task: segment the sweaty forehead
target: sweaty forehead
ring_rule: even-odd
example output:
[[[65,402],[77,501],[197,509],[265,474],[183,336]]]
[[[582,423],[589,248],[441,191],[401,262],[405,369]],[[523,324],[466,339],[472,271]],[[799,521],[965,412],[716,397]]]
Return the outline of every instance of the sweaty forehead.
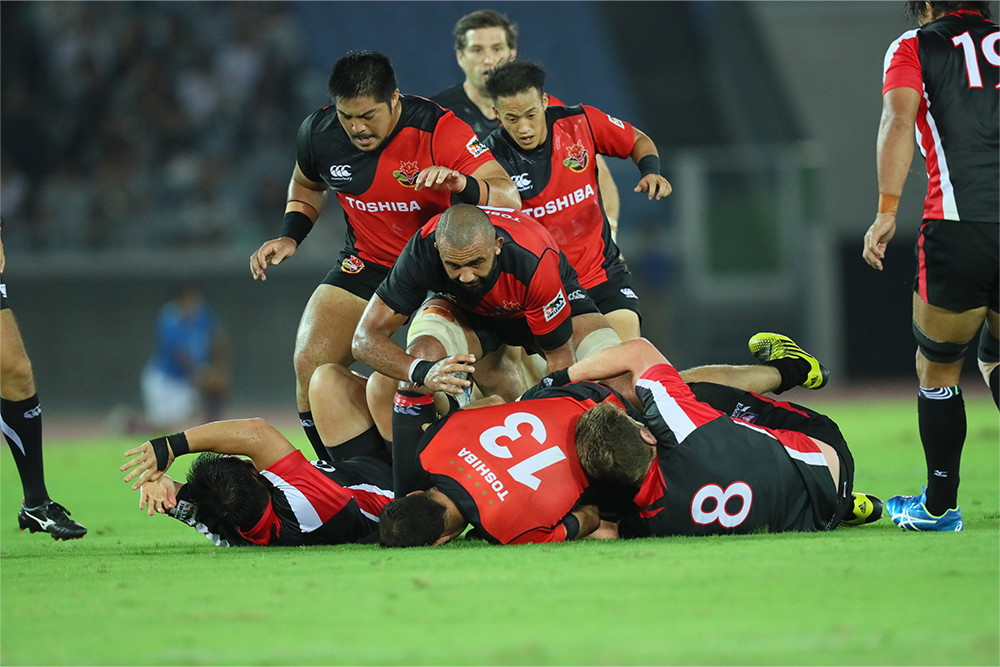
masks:
[[[444,262],[461,265],[486,258],[492,251],[495,246],[492,240],[484,238],[480,238],[472,243],[463,247],[456,247],[449,244],[443,240],[438,240],[437,245],[440,257]]]
[[[508,96],[501,96],[496,98],[496,103],[498,110],[518,114],[522,114],[535,109],[540,109],[542,105],[542,97],[536,88],[529,88],[514,95]]]

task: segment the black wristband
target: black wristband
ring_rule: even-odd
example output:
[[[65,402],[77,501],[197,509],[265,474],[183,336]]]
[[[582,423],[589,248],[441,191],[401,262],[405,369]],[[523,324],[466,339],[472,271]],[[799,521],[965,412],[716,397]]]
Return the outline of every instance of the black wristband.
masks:
[[[464,189],[456,194],[458,199],[465,203],[474,205],[478,205],[480,200],[480,188],[479,181],[471,175],[465,175],[466,179],[466,185]]]
[[[184,432],[180,432],[166,436],[166,437],[171,450],[175,458],[182,455],[190,452],[188,441]]]
[[[436,362],[427,360],[419,360],[411,366],[409,379],[412,384],[417,387],[423,386],[425,379],[431,368]]]
[[[157,470],[161,472],[166,470],[169,460],[169,451],[166,436],[162,437],[158,437],[150,440],[156,459],[157,466]]]
[[[639,170],[641,177],[651,174],[660,174],[660,160],[657,154],[649,154],[644,156],[636,163]]]
[[[553,372],[544,377],[542,381],[543,386],[548,387],[558,387],[570,383],[569,370],[564,368]]]
[[[579,520],[573,513],[566,515],[562,521],[567,533],[566,538],[567,541],[575,539],[578,535],[580,530],[580,524]]]
[[[314,222],[305,214],[297,211],[289,211],[284,214],[280,236],[292,238],[298,246],[303,241],[311,230]]]

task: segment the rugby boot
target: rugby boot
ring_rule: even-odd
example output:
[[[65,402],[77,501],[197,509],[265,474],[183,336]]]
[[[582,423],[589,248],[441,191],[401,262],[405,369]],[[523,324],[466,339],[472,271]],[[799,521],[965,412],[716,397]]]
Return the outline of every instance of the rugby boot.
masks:
[[[853,497],[852,516],[841,521],[841,525],[856,526],[872,523],[880,519],[883,513],[883,501],[874,495],[862,493],[854,492]]]
[[[87,532],[86,527],[69,518],[70,511],[58,503],[50,500],[38,507],[30,508],[22,505],[18,515],[18,519],[20,530],[30,529],[31,534],[40,531],[50,533],[55,540],[61,540],[82,538]]]
[[[806,380],[799,385],[805,388],[814,390],[822,388],[827,384],[829,377],[829,370],[820,363],[818,359],[803,350],[790,338],[781,334],[765,332],[760,332],[751,337],[748,342],[748,347],[753,356],[761,362],[766,362],[784,358],[794,358],[803,360],[809,365],[809,369]]]
[[[939,516],[932,515],[926,508],[926,488],[922,486],[922,493],[918,496],[893,496],[885,502],[885,507],[894,523],[905,530],[918,531],[956,532],[963,530],[963,524],[960,507],[956,507],[948,510]]]

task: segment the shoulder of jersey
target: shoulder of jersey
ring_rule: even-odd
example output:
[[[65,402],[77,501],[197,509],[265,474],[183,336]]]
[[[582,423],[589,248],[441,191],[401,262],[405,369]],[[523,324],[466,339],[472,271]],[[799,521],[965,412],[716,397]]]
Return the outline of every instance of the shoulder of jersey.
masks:
[[[401,120],[405,125],[428,131],[432,130],[438,122],[448,111],[432,100],[423,97],[412,95],[401,95],[401,102],[403,106]]]

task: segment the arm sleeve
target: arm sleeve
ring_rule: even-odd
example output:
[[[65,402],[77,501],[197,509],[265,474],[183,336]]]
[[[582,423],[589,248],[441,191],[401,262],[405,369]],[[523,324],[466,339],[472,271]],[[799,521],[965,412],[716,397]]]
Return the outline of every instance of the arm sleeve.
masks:
[[[315,170],[313,162],[312,132],[313,122],[318,112],[314,112],[301,123],[296,136],[296,157],[297,163],[304,176],[309,179],[316,182],[322,182],[322,177]]]
[[[593,135],[596,149],[598,153],[618,158],[628,158],[633,150],[635,139],[633,126],[629,123],[613,117],[593,107],[582,105]]]
[[[438,122],[432,135],[432,157],[434,165],[447,167],[468,175],[494,159],[492,154],[486,146],[482,144],[470,126],[456,116],[449,110]]]
[[[884,60],[883,83],[882,95],[890,90],[899,87],[909,87],[923,93],[923,80],[918,51],[918,42],[915,31],[909,31],[891,44],[886,53]]]
[[[563,542],[572,539],[567,533],[566,518],[554,527],[546,528],[539,527],[525,532],[515,538],[508,543],[512,544],[540,543],[549,542]],[[571,515],[566,515],[575,522],[576,518]],[[576,530],[579,531],[579,524],[577,520],[576,525]]]

